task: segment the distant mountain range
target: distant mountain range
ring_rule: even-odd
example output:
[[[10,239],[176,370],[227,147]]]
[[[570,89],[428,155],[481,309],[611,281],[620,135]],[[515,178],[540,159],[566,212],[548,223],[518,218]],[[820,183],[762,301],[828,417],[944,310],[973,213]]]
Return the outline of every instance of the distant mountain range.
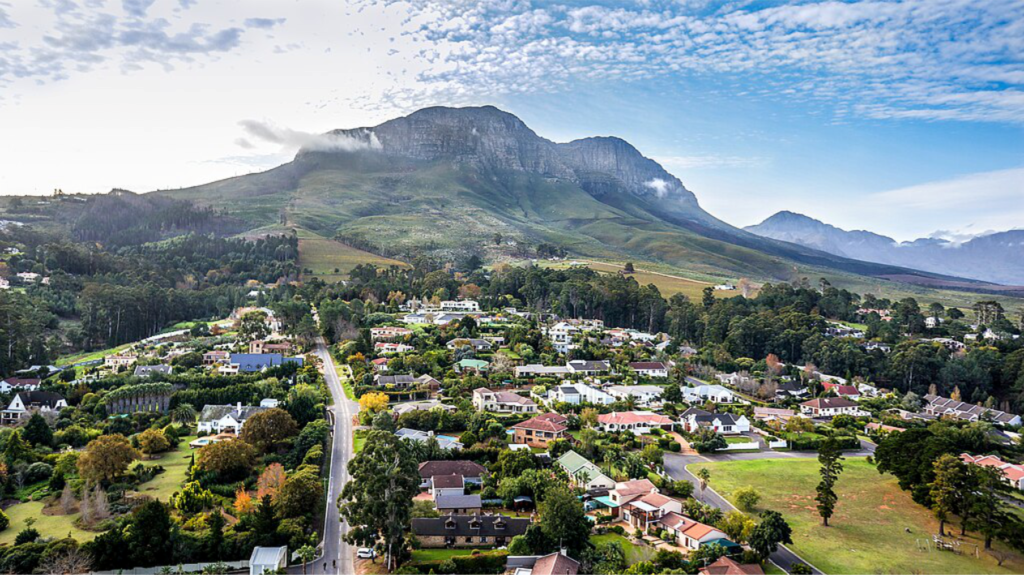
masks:
[[[848,258],[912,268],[936,273],[1010,285],[1024,285],[1024,230],[1013,230],[979,236],[962,243],[936,238],[923,238],[908,242],[898,242],[890,237],[863,230],[847,231],[804,215],[782,210],[759,224],[743,229],[760,236],[793,243]]]
[[[706,212],[682,182],[621,138],[593,137],[560,144],[540,137],[515,115],[490,106],[467,108],[430,107],[373,127],[331,131],[299,153],[292,162],[267,171],[180,190],[157,193],[213,206],[266,231],[294,225],[379,254],[408,260],[423,253],[457,261],[474,254],[488,261],[537,253],[532,249],[543,244],[558,246],[574,256],[657,262],[718,276],[792,280],[812,266],[877,277],[899,277],[904,281],[935,280],[935,276],[893,266],[859,261],[815,248],[768,238],[733,227]]]

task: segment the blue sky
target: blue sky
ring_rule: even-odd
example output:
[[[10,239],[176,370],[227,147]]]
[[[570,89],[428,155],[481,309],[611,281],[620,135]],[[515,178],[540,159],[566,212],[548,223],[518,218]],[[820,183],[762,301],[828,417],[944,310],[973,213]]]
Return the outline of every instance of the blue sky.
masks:
[[[1024,0],[949,0],[837,2],[717,2],[685,0],[531,2],[524,0],[417,0],[374,2],[230,0],[0,0],[0,159],[0,193],[45,193],[57,187],[70,191],[103,191],[116,186],[141,191],[194,184],[270,167],[286,160],[318,131],[373,124],[427,105],[496,104],[520,116],[541,135],[559,141],[591,135],[622,136],[679,177],[710,212],[735,225],[750,225],[781,209],[803,212],[842,227],[868,229],[905,240],[942,230],[951,236],[1024,226]]]

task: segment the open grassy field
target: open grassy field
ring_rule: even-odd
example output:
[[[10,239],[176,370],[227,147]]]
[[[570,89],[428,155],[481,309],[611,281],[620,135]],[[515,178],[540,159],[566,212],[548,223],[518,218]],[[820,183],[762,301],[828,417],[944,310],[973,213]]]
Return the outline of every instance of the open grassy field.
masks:
[[[654,284],[664,297],[668,298],[677,293],[681,293],[691,299],[700,301],[704,288],[713,285],[711,283],[646,269],[642,264],[637,264],[632,277],[641,285]],[[578,263],[584,263],[590,268],[602,273],[617,273],[623,269],[623,264],[586,260]],[[539,263],[542,267],[563,268],[568,268],[571,262],[559,261],[543,261]],[[740,294],[736,289],[728,291],[716,291],[715,296],[720,297],[731,297]]]
[[[304,270],[312,270],[312,275],[321,279],[326,282],[335,282],[345,278],[356,265],[368,263],[383,267],[394,265],[406,267],[404,262],[383,257],[352,247],[303,229],[298,229],[299,243],[299,267]]]
[[[90,352],[84,352],[59,358],[54,364],[58,366],[62,366],[87,361],[102,359],[108,355],[118,353],[127,349],[134,344],[126,344],[112,348]]]
[[[177,449],[161,454],[158,458],[145,460],[143,463],[148,466],[161,465],[166,470],[148,482],[139,485],[138,492],[156,498],[166,503],[172,494],[181,489],[186,477],[193,452],[188,443],[196,439],[196,436],[186,436],[181,439]]]
[[[43,513],[44,503],[40,501],[16,504],[4,510],[10,520],[10,524],[8,528],[0,532],[0,545],[7,546],[12,545],[18,533],[27,527],[26,519],[35,518],[33,526],[43,537],[64,538],[70,536],[80,542],[90,541],[97,536],[99,532],[86,531],[75,527],[74,522],[81,516],[78,512],[68,515],[48,515]]]
[[[839,502],[830,527],[821,527],[815,504],[815,488],[819,480],[818,462],[814,459],[761,460],[703,463],[689,467],[707,467],[711,474],[710,486],[732,502],[732,495],[739,487],[754,486],[763,497],[756,511],[771,509],[781,512],[793,528],[794,551],[826,573],[920,573],[941,574],[964,573],[1024,573],[1024,561],[1019,556],[1001,566],[990,556],[984,553],[978,558],[968,554],[956,555],[951,552],[918,550],[917,541],[930,540],[939,525],[929,510],[913,502],[908,493],[900,490],[894,477],[880,474],[863,459],[847,459],[837,487]],[[972,552],[974,544],[981,546],[981,540],[969,536],[966,541]]]

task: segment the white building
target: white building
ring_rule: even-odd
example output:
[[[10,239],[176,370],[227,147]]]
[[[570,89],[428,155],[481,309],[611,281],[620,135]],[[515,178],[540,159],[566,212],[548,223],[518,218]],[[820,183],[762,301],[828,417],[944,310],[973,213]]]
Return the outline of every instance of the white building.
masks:
[[[548,392],[548,400],[551,402],[562,402],[574,405],[587,404],[607,405],[616,402],[615,398],[609,394],[584,383],[576,383],[569,385],[560,385],[555,387]]]
[[[732,403],[735,399],[733,392],[726,388],[720,385],[700,385],[700,386],[689,388],[683,388],[684,399],[690,403],[706,401],[711,401],[715,403]]]
[[[286,545],[281,547],[255,547],[250,557],[249,564],[249,571],[250,575],[276,574],[285,570],[288,562],[288,549]]]
[[[448,301],[442,301],[440,305],[440,310],[448,312],[480,312],[480,307],[477,301],[473,300],[450,300]]]
[[[7,425],[29,417],[34,413],[43,413],[58,412],[68,405],[65,399],[57,393],[42,391],[23,391],[16,394],[7,408],[0,413],[0,420]]]
[[[257,413],[264,411],[269,408],[260,406],[244,406],[239,402],[235,405],[206,405],[200,414],[198,421],[198,433],[220,433],[226,430],[232,430],[236,433],[240,432],[248,418]]]
[[[598,426],[602,431],[613,433],[624,431],[629,431],[637,435],[647,435],[654,429],[672,430],[676,423],[669,417],[648,411],[629,411],[627,412],[616,412],[598,415]]]
[[[640,376],[652,378],[668,378],[668,366],[662,362],[631,362],[628,366],[632,369]]]
[[[871,415],[868,412],[861,410],[855,402],[842,397],[829,397],[827,398],[818,398],[810,400],[801,404],[801,412],[812,417],[829,418],[842,414],[858,417]]]
[[[640,385],[628,386],[616,385],[607,388],[607,392],[618,400],[624,401],[632,397],[637,405],[642,406],[649,406],[659,404],[664,390],[662,387],[653,385]]]
[[[531,414],[537,412],[537,404],[531,400],[513,392],[491,390],[484,388],[478,388],[473,391],[472,403],[478,411],[487,411],[497,413],[514,413]]]

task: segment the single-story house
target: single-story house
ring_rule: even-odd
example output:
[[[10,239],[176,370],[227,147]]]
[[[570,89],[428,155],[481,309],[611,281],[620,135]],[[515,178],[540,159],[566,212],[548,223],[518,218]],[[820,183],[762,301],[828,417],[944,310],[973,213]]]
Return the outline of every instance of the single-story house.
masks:
[[[601,405],[608,405],[617,401],[614,397],[603,391],[584,383],[574,383],[572,384],[558,385],[548,391],[548,398],[549,402],[562,402],[574,405],[578,405],[586,403]]]
[[[658,528],[666,530],[672,535],[678,545],[692,551],[698,549],[701,545],[717,540],[727,538],[726,534],[717,528],[701,523],[684,516],[680,513],[667,513],[661,517]]]
[[[411,522],[411,530],[423,548],[480,547],[494,546],[499,547],[507,545],[513,537],[524,534],[532,522],[529,518],[517,518],[500,515],[449,515],[444,517],[432,518],[413,518]]]
[[[457,438],[444,435],[436,435],[431,431],[427,432],[408,428],[401,428],[395,432],[395,435],[403,439],[420,442],[426,442],[432,437],[436,438],[441,449],[463,449],[463,445]]]
[[[264,411],[269,408],[258,406],[244,406],[239,402],[235,405],[206,405],[199,415],[197,428],[199,433],[219,433],[230,430],[236,433],[240,433],[247,419],[257,413]]]
[[[1024,466],[1005,462],[995,455],[979,456],[974,456],[964,453],[959,456],[963,462],[987,467],[996,468],[1002,475],[1004,481],[1019,490],[1024,490]]]
[[[861,392],[856,386],[847,384],[842,384],[830,382],[823,382],[823,387],[826,392],[830,392],[838,396],[847,398],[855,401],[861,397]]]
[[[869,413],[861,410],[856,402],[842,397],[830,397],[828,398],[818,398],[807,401],[800,404],[802,413],[811,417],[830,418],[836,415],[845,414],[857,417],[870,415]]]
[[[698,575],[764,575],[764,571],[760,565],[755,563],[751,564],[742,564],[734,560],[727,556],[723,556],[714,562],[698,570]]]
[[[277,353],[271,353],[267,354],[230,354],[229,364],[221,368],[220,371],[225,374],[250,373],[262,371],[269,368],[279,366],[285,363],[295,363],[302,367],[304,361],[302,357],[285,357],[281,354]]]
[[[476,351],[489,351],[493,348],[491,342],[483,339],[471,338],[457,338],[450,341],[446,344],[446,348],[450,350],[457,350],[467,346]]]
[[[615,481],[604,474],[599,467],[574,451],[570,450],[561,456],[556,462],[568,475],[573,485],[581,487],[587,490],[603,488],[610,489],[617,485]]]
[[[792,417],[796,416],[796,412],[790,409],[778,408],[754,407],[754,420],[766,423],[774,427],[780,427],[785,425]]]
[[[542,556],[509,556],[506,561],[506,572],[512,575],[577,575],[580,567],[579,562],[567,556],[565,550]]]
[[[488,411],[498,413],[537,413],[537,405],[534,401],[513,392],[492,390],[485,388],[478,388],[473,391],[472,403],[478,411]]]
[[[640,376],[655,378],[668,378],[668,367],[662,362],[632,362],[627,365],[632,369]]]
[[[669,417],[648,411],[630,411],[626,412],[616,412],[598,415],[598,423],[601,430],[607,432],[630,431],[637,435],[644,435],[650,433],[653,428],[671,430],[674,426],[675,422]]]
[[[430,480],[433,476],[450,475],[461,475],[465,483],[478,485],[482,483],[483,479],[488,473],[485,467],[475,462],[466,460],[436,460],[419,463],[419,472],[423,488],[429,488]]]
[[[442,403],[441,401],[430,399],[432,400],[425,400],[402,403],[394,404],[391,410],[395,416],[400,416],[406,413],[417,411],[431,411],[435,409],[450,412],[456,411],[456,407],[452,405]]]
[[[735,397],[733,392],[721,385],[713,384],[715,385],[702,385],[691,388],[683,388],[683,394],[685,400],[692,403],[696,402],[709,401],[716,403],[731,403],[735,401]]]
[[[706,429],[726,435],[748,433],[750,432],[750,421],[743,415],[737,415],[729,413],[713,413],[696,408],[690,408],[684,412],[680,418],[681,423],[688,432],[694,433],[701,429]]]
[[[0,393],[5,393],[24,391],[37,391],[41,385],[41,380],[37,378],[24,378],[10,377],[0,381]]]
[[[618,400],[627,401],[631,396],[637,405],[644,406],[654,405],[659,403],[664,390],[661,386],[651,385],[635,385],[629,386],[615,385],[607,388],[606,391]]]

